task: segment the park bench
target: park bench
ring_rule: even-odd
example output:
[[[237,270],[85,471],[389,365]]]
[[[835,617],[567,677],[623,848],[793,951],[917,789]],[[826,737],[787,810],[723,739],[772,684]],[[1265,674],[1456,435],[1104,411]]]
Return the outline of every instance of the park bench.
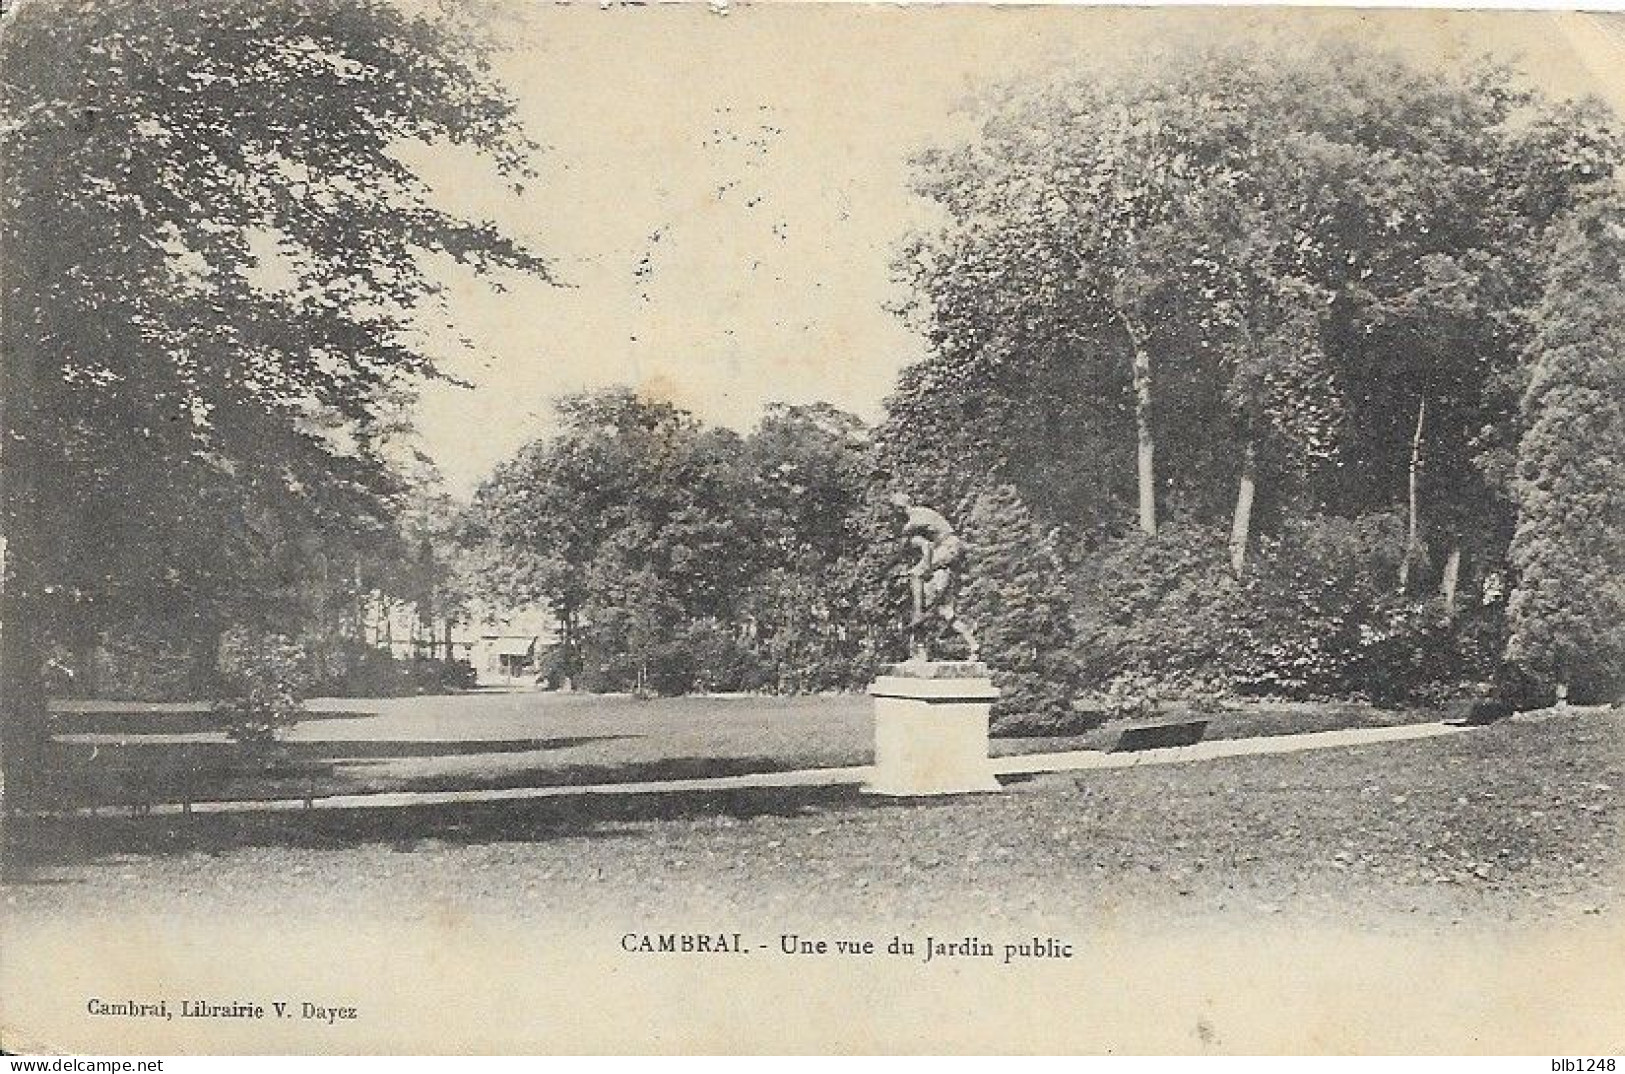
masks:
[[[1110,752],[1126,752],[1162,748],[1194,745],[1201,740],[1209,723],[1208,719],[1171,719],[1137,723],[1124,727]]]

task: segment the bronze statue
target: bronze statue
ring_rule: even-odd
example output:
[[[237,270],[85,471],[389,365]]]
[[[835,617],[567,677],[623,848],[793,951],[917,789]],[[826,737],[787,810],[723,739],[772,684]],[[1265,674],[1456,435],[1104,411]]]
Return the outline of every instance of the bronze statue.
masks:
[[[910,621],[910,660],[929,660],[929,645],[925,625],[934,618],[942,620],[966,642],[970,661],[978,658],[979,646],[972,630],[958,615],[956,607],[960,577],[964,568],[965,544],[942,514],[928,507],[913,504],[903,493],[893,493],[889,500],[906,515],[903,534],[911,546],[918,550],[919,558],[909,569],[912,610]]]

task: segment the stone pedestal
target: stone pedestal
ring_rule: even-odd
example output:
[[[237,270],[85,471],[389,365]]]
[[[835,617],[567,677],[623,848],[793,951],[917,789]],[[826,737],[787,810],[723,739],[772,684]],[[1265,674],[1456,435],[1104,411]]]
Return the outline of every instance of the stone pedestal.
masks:
[[[875,705],[875,766],[873,779],[863,788],[870,793],[898,796],[933,795],[996,791],[1001,788],[990,766],[988,751],[989,710],[999,695],[981,662],[911,661],[887,667],[869,689]]]

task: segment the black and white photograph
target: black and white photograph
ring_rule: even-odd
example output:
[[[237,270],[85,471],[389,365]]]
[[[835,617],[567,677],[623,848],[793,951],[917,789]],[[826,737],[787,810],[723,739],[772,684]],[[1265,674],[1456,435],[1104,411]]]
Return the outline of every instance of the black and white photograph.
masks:
[[[14,0],[0,14],[0,1046],[11,1055],[571,1054],[1618,1055],[1625,1047],[1625,14],[1552,11],[472,0]]]

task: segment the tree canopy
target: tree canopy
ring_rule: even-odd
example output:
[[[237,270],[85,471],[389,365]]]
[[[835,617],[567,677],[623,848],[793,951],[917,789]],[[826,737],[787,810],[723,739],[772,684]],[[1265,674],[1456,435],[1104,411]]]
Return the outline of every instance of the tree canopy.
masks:
[[[406,140],[473,144],[515,183],[523,180],[532,147],[513,123],[512,104],[492,81],[477,44],[448,25],[381,2],[282,1],[165,6],[94,2],[24,5],[7,22],[5,40],[6,349],[32,368],[32,413],[12,412],[17,435],[31,436],[45,525],[62,551],[47,572],[78,587],[219,588],[171,571],[224,571],[263,511],[287,528],[293,521],[351,529],[395,489],[381,445],[407,391],[434,369],[409,336],[413,321],[438,290],[419,255],[437,250],[482,271],[503,268],[545,273],[545,264],[487,223],[461,220],[439,209],[397,151]]]
[[[1421,67],[1399,56],[1342,42],[1159,53],[1117,75],[1071,71],[998,89],[979,99],[972,133],[915,159],[916,191],[939,207],[941,223],[912,236],[895,261],[929,354],[903,370],[872,437],[830,410],[775,410],[742,443],[625,393],[566,402],[564,437],[534,445],[487,486],[485,503],[519,505],[499,542],[509,563],[530,563],[528,587],[594,623],[611,650],[653,652],[702,622],[768,668],[760,683],[788,689],[833,652],[851,668],[897,649],[898,562],[885,493],[897,487],[953,517],[971,548],[967,600],[1014,716],[1062,727],[1077,688],[1117,697],[1150,681],[1172,690],[1409,701],[1504,677],[1507,661],[1553,686],[1578,659],[1592,683],[1613,664],[1614,555],[1603,534],[1620,465],[1615,413],[1600,401],[1612,383],[1614,265],[1596,221],[1618,212],[1623,141],[1613,116],[1594,102],[1553,101],[1492,61]],[[748,567],[696,590],[678,564],[718,557]],[[706,443],[717,445],[697,472],[676,465]]]
[[[1514,496],[1513,460],[1532,414],[1523,395],[1533,340],[1557,313],[1541,303],[1549,238],[1582,204],[1617,201],[1622,142],[1615,118],[1597,102],[1556,102],[1529,88],[1514,71],[1486,60],[1424,69],[1398,56],[1346,43],[1307,42],[1158,54],[1118,75],[1068,72],[999,89],[978,101],[974,134],[916,158],[916,191],[942,208],[943,224],[916,234],[895,263],[912,296],[902,310],[930,341],[930,355],[904,372],[877,436],[902,477],[947,503],[975,493],[987,477],[1012,483],[1043,525],[1060,527],[1076,573],[1099,572],[1099,555],[1124,555],[1126,571],[1195,572],[1214,542],[1226,542],[1231,574],[1282,569],[1280,541],[1329,550],[1334,518],[1373,519],[1360,541],[1393,531],[1375,520],[1398,513],[1399,549],[1354,552],[1364,561],[1392,560],[1399,604],[1368,590],[1367,606],[1415,624],[1456,617],[1463,576],[1491,584],[1504,574],[1514,520],[1529,498]],[[1170,523],[1209,535],[1175,538],[1196,560],[1134,550],[1129,532],[1156,539]],[[1421,607],[1436,586],[1443,607],[1418,617],[1401,608]],[[1388,638],[1391,627],[1372,621],[1355,637]]]
[[[1141,473],[1094,482],[1101,462],[1076,474],[1096,487],[1090,506],[1064,477],[1044,494],[1071,509],[1051,520],[1073,527],[1119,517],[1114,501],[1133,492],[1147,533],[1147,496],[1166,513],[1213,517],[1235,506],[1221,492],[1253,457],[1270,478],[1267,496],[1353,512],[1391,501],[1404,486],[1419,405],[1435,400],[1426,431],[1436,488],[1457,488],[1465,505],[1487,485],[1485,458],[1510,447],[1505,438],[1480,443],[1483,427],[1512,406],[1505,389],[1525,328],[1515,313],[1539,287],[1530,260],[1546,227],[1587,190],[1608,184],[1619,155],[1618,135],[1597,107],[1549,104],[1499,67],[1423,72],[1389,55],[1343,45],[1161,57],[1119,78],[1072,74],[995,93],[981,110],[979,132],[962,144],[925,153],[916,162],[917,190],[944,208],[947,224],[916,236],[897,264],[913,295],[906,311],[927,334],[933,355],[907,376],[891,408],[901,426],[918,422],[932,437],[976,432],[986,461],[1016,468],[1035,407],[1122,463],[1141,441]]]
[[[771,407],[749,437],[705,425],[678,407],[620,388],[562,398],[557,404],[558,432],[525,446],[480,487],[470,514],[469,533],[484,551],[490,596],[510,603],[545,602],[563,627],[561,661],[566,672],[592,684],[689,689],[700,664],[722,662],[728,681],[798,689],[795,652],[809,648],[808,634],[831,639],[843,624],[836,613],[849,590],[841,580],[852,547],[848,523],[861,498],[866,430],[856,418],[826,404]],[[828,655],[813,644],[800,673]],[[702,674],[715,680],[717,667],[705,667]],[[765,679],[774,665],[785,675]]]
[[[412,333],[440,290],[424,258],[443,254],[475,272],[548,273],[542,259],[488,222],[464,220],[441,209],[399,151],[409,142],[472,146],[507,183],[522,184],[535,148],[516,123],[513,103],[492,77],[485,46],[451,21],[378,0],[243,0],[156,6],[126,0],[20,4],[2,23],[3,87],[0,320],[6,364],[7,621],[14,673],[31,679],[39,650],[11,626],[46,615],[69,632],[93,630],[104,616],[163,606],[170,618],[254,617],[269,598],[262,580],[278,578],[276,549],[303,534],[351,544],[387,535],[399,485],[390,446],[416,385],[437,372]]]

